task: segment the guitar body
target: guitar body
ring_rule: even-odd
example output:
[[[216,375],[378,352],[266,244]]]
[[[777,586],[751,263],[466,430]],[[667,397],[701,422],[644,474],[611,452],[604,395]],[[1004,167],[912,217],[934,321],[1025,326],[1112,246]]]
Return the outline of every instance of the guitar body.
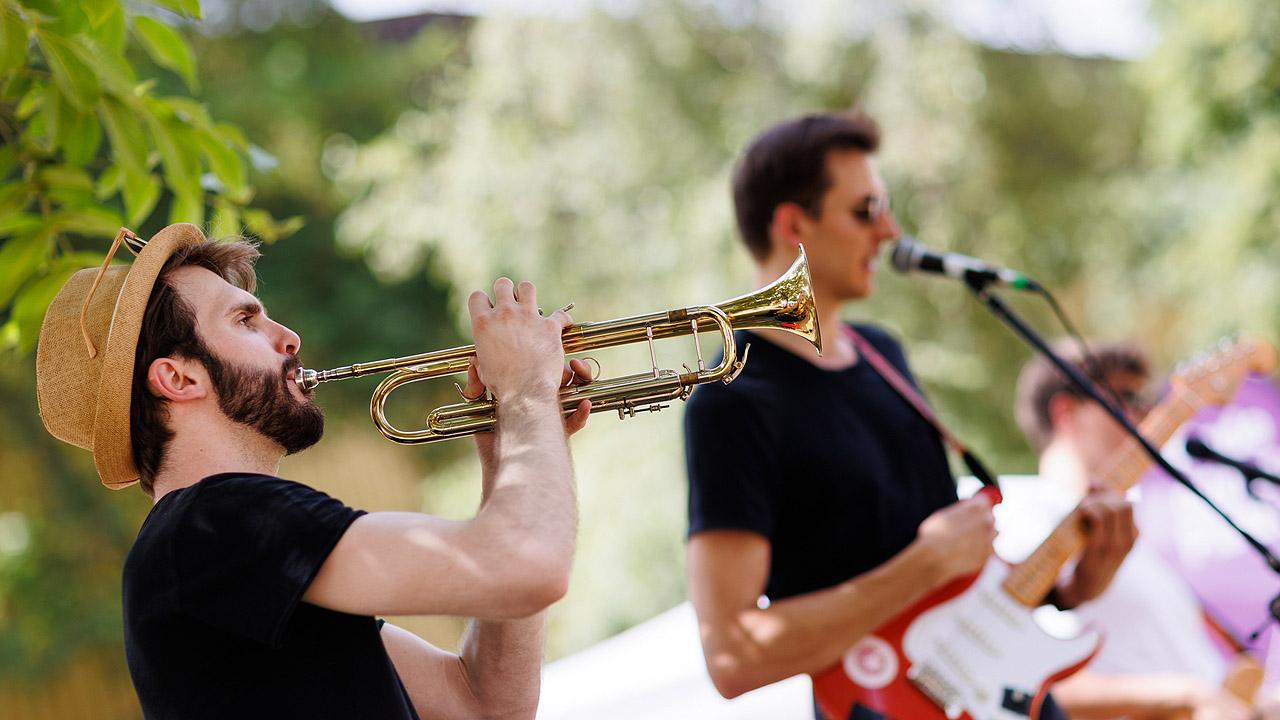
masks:
[[[1069,641],[1048,636],[1034,621],[1031,610],[1020,604],[1001,587],[1009,567],[994,557],[978,575],[955,581],[915,605],[858,642],[839,663],[813,677],[814,693],[822,713],[830,720],[1023,720],[1036,717],[1049,685],[1079,670],[1096,654],[1102,639],[1092,629]]]

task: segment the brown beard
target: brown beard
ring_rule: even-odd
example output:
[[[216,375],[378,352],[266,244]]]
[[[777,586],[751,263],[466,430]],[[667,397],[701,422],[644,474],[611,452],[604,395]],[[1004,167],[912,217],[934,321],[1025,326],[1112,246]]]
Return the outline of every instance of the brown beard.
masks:
[[[324,413],[309,396],[302,400],[295,399],[289,390],[288,372],[302,367],[299,359],[293,355],[278,372],[234,366],[209,353],[203,360],[218,398],[219,407],[229,419],[254,429],[278,444],[290,455],[314,445],[322,437],[324,428]]]

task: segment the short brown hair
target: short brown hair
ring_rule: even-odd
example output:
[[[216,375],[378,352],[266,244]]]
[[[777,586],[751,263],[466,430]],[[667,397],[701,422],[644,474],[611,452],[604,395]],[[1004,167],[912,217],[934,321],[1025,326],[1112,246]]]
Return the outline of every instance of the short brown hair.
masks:
[[[856,150],[873,154],[880,144],[880,129],[871,117],[859,110],[849,112],[806,115],[780,123],[766,130],[753,141],[738,164],[733,177],[733,195],[738,226],[742,240],[757,261],[768,256],[770,245],[769,229],[776,207],[787,202],[796,203],[812,217],[818,217],[821,210],[821,199],[832,183],[826,166],[828,153],[834,150]]]
[[[226,241],[209,240],[179,249],[167,261],[155,283],[144,315],[136,350],[130,407],[131,446],[142,489],[147,495],[152,496],[155,476],[163,464],[166,446],[174,435],[167,425],[167,401],[149,391],[147,377],[151,363],[158,358],[175,356],[205,361],[213,355],[197,332],[195,311],[179,294],[169,278],[178,267],[193,266],[208,269],[236,287],[253,292],[256,286],[255,262],[260,254],[255,243],[242,238],[234,238]]]
[[[1050,405],[1054,397],[1063,392],[1077,394],[1075,386],[1043,356],[1036,355],[1023,368],[1017,380],[1015,403],[1015,419],[1030,445],[1038,452],[1043,451],[1052,438],[1054,430],[1050,413]],[[1091,346],[1092,354],[1096,362],[1086,362],[1077,342],[1057,341],[1053,349],[1067,362],[1077,368],[1096,384],[1100,385],[1118,372],[1145,378],[1150,374],[1147,357],[1136,345],[1125,343],[1113,343]]]

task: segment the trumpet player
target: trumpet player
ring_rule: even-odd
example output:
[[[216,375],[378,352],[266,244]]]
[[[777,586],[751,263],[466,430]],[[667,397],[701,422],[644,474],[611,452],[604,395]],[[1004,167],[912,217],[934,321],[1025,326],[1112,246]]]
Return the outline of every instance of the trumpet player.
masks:
[[[109,489],[138,484],[154,503],[126,560],[122,579],[127,662],[146,718],[358,717],[415,718],[533,717],[537,702],[543,641],[543,610],[566,592],[575,541],[575,489],[566,436],[584,427],[591,405],[585,400],[562,422],[558,386],[589,380],[589,369],[578,361],[565,365],[561,331],[571,320],[565,312],[540,315],[534,285],[499,278],[491,295],[477,290],[468,301],[476,348],[465,392],[473,398],[488,390],[498,402],[496,431],[475,438],[482,468],[482,505],[473,519],[458,522],[410,512],[364,513],[303,484],[276,477],[280,460],[321,440],[323,413],[294,381],[301,338],[272,318],[254,294],[257,249],[248,241],[210,242],[191,224],[168,226],[145,244],[123,229],[111,251],[127,240],[134,262],[81,271],[70,278],[48,310],[36,357],[41,418],[55,437],[92,451],[100,478]],[[375,618],[384,614],[447,614],[474,617],[457,655]]]

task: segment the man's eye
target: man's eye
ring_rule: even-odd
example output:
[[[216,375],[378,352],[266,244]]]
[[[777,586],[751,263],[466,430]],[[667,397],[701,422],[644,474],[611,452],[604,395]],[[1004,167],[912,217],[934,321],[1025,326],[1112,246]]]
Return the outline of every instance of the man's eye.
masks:
[[[248,327],[251,316],[247,315],[243,315],[238,321],[242,325]]]

